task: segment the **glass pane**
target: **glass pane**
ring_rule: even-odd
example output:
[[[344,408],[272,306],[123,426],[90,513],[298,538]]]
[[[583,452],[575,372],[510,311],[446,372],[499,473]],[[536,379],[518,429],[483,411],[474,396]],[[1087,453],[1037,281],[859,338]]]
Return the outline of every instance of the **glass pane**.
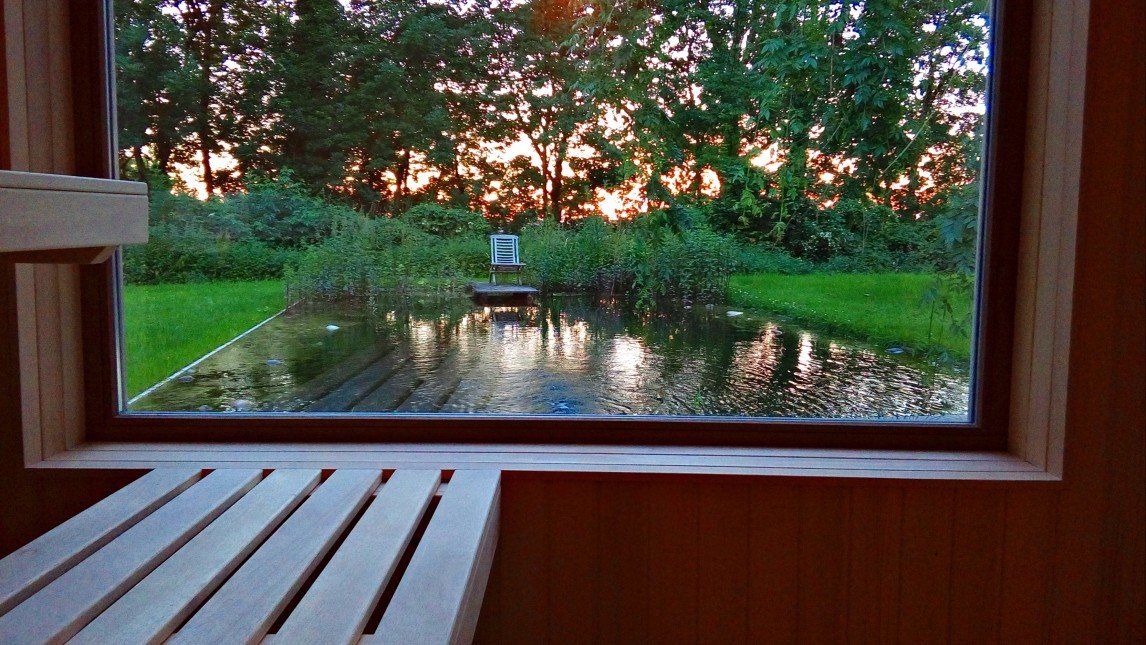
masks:
[[[664,0],[656,3],[579,0],[116,0],[120,175],[151,185],[151,242],[123,252],[125,373],[130,411],[564,414],[968,420],[977,236],[989,66],[990,5],[976,0],[822,3],[799,0]]]

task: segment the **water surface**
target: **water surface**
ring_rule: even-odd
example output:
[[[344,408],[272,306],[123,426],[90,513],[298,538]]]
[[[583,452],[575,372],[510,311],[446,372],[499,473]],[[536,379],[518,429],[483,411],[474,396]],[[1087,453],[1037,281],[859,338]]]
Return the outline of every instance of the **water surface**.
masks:
[[[141,411],[264,411],[753,416],[760,417],[893,418],[942,415],[962,421],[967,411],[969,380],[964,369],[937,366],[889,348],[823,334],[775,317],[750,313],[730,317],[724,308],[693,308],[641,316],[623,301],[547,295],[534,307],[481,307],[463,298],[379,301],[359,305],[297,308],[263,325],[135,400],[129,409]]]

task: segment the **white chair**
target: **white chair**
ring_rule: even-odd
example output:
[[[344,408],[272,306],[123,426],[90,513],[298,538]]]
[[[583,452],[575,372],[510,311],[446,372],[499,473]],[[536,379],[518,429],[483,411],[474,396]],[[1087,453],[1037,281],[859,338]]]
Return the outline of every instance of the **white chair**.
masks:
[[[519,261],[518,236],[512,235],[497,234],[490,236],[491,252],[491,259],[490,280],[491,284],[497,284],[496,277],[498,273],[516,273],[518,284],[521,285],[521,270],[525,265]]]

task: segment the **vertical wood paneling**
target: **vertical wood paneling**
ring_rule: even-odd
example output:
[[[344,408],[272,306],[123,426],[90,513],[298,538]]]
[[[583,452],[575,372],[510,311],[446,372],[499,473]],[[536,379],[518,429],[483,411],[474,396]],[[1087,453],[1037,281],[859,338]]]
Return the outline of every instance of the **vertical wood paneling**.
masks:
[[[948,633],[949,589],[953,519],[953,490],[937,488],[913,489],[905,490],[903,523],[900,536],[901,548],[898,637],[901,642],[932,642],[944,639]]]
[[[1032,642],[1045,642],[1049,635],[1049,602],[1052,553],[1058,496],[1055,491],[1037,490],[1011,490],[1006,493],[1006,508],[1003,528],[1004,543],[1000,590],[1002,599],[999,614],[999,641],[1003,643]]]
[[[40,410],[38,398],[39,376],[39,360],[35,293],[36,289],[34,267],[30,265],[16,265],[14,270],[18,337],[19,377],[20,390],[19,401],[21,436],[25,464],[39,462],[42,457]]]
[[[893,641],[897,630],[897,618],[899,567],[899,531],[902,521],[902,490],[884,487],[857,487],[851,491],[849,534],[849,555],[847,613],[847,641],[856,643]]]
[[[80,288],[79,268],[74,266],[60,266],[58,275],[60,302],[60,318],[59,323],[62,361],[65,366],[81,365],[83,360],[82,327],[80,316],[81,299]],[[68,412],[65,416],[63,424],[64,444],[65,449],[70,449],[82,441],[84,429],[83,370],[67,368],[63,372],[61,399],[61,407]]]
[[[546,499],[562,501],[558,504],[548,504],[547,537],[549,556],[550,579],[548,603],[548,632],[552,641],[558,643],[575,643],[581,640],[594,613],[594,605],[597,595],[597,564],[592,550],[583,548],[584,544],[591,544],[598,536],[597,487],[593,482],[577,481],[545,483]]]
[[[905,494],[903,490],[892,490],[886,494],[880,514],[880,523],[883,528],[881,539],[881,552],[885,555],[879,588],[880,602],[880,642],[893,642],[897,638],[901,608],[900,599],[900,580],[902,565],[901,535],[904,519]]]
[[[798,612],[800,525],[800,495],[797,487],[757,483],[753,485],[750,499],[749,612],[750,641],[755,642],[797,642],[799,619]]]
[[[632,643],[646,641],[649,552],[648,547],[647,499],[644,484],[632,482],[599,484],[598,503],[600,528],[597,541],[597,557],[599,581],[599,593],[597,599],[597,639],[601,642]]]
[[[9,128],[10,119],[9,115],[8,94],[9,81],[8,74],[8,38],[5,25],[7,20],[5,4],[0,2],[0,60],[0,92],[3,92],[3,97],[0,97],[0,169],[11,170],[11,146]]]
[[[543,485],[532,483],[522,486],[504,485],[502,491],[499,539],[499,578],[502,583],[499,598],[501,613],[501,635],[506,643],[537,643],[546,640],[548,628],[548,609],[549,559],[547,517],[550,504],[561,501],[548,499]]]
[[[982,644],[994,642],[998,636],[998,619],[1001,596],[999,582],[1002,570],[1004,536],[999,527],[1004,526],[1006,513],[1006,496],[1004,491],[987,491],[963,488],[955,491],[954,518],[950,588],[950,642]]]
[[[698,487],[699,498],[705,501],[698,508],[698,629],[699,643],[744,643],[748,637],[748,568],[743,565],[749,560],[749,487],[745,484],[703,484]]]
[[[51,172],[53,168],[52,106],[51,102],[50,63],[51,56],[49,28],[50,5],[61,0],[36,0],[23,2],[24,50],[24,71],[27,79],[25,96],[27,117],[28,169],[34,172]]]
[[[77,268],[52,265],[17,266],[18,319],[21,374],[21,412],[25,463],[31,463],[62,450],[79,440],[82,430],[82,351]],[[75,170],[70,58],[69,7],[68,0],[9,0],[3,3],[5,34],[5,74],[7,81],[8,155],[12,169],[67,174]]]
[[[698,640],[698,582],[699,492],[696,484],[667,482],[663,485],[649,486],[647,492],[649,567],[647,604],[648,620],[648,640],[652,643],[692,643]]]
[[[59,107],[72,105],[69,9],[65,1],[54,0],[38,3],[46,6],[48,31],[47,35],[48,49],[51,53],[46,59],[48,86],[48,97],[52,108],[49,112],[51,134],[51,172],[70,175],[75,172],[74,151],[74,141],[71,111]]]
[[[40,410],[40,429],[42,452],[45,456],[56,454],[65,448],[64,431],[63,426],[65,413],[61,393],[63,389],[63,371],[65,367],[63,362],[60,329],[60,305],[58,277],[58,267],[54,265],[33,265],[35,290],[38,364],[39,373],[37,398]]]
[[[29,166],[28,149],[28,116],[26,74],[24,63],[23,0],[4,0],[3,5],[5,33],[5,72],[7,83],[7,114],[8,120],[7,137],[9,148],[9,164],[11,170],[27,170]]]
[[[819,486],[803,488],[800,493],[799,530],[799,632],[801,641],[823,643],[845,641],[848,610],[848,584],[849,548],[847,528],[850,514],[850,490],[843,487]]]

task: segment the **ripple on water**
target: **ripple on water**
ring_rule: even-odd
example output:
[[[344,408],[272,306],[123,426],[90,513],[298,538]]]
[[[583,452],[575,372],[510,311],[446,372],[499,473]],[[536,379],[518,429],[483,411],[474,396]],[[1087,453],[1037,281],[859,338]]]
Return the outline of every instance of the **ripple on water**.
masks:
[[[667,415],[719,415],[773,417],[895,417],[966,413],[969,391],[967,368],[936,368],[914,358],[755,315],[731,317],[701,308],[643,319],[619,303],[580,298],[547,297],[535,308],[474,307],[467,299],[449,299],[419,303],[383,303],[370,311],[343,307],[291,312],[272,321],[198,364],[192,379],[174,378],[130,405],[134,410],[295,411],[352,384],[360,389],[343,398],[355,402],[382,388],[429,388],[416,397],[421,407],[451,413]],[[391,348],[409,352],[409,360],[396,370],[369,372]],[[339,326],[337,334],[325,331],[328,323]],[[409,398],[409,391],[392,400]]]

